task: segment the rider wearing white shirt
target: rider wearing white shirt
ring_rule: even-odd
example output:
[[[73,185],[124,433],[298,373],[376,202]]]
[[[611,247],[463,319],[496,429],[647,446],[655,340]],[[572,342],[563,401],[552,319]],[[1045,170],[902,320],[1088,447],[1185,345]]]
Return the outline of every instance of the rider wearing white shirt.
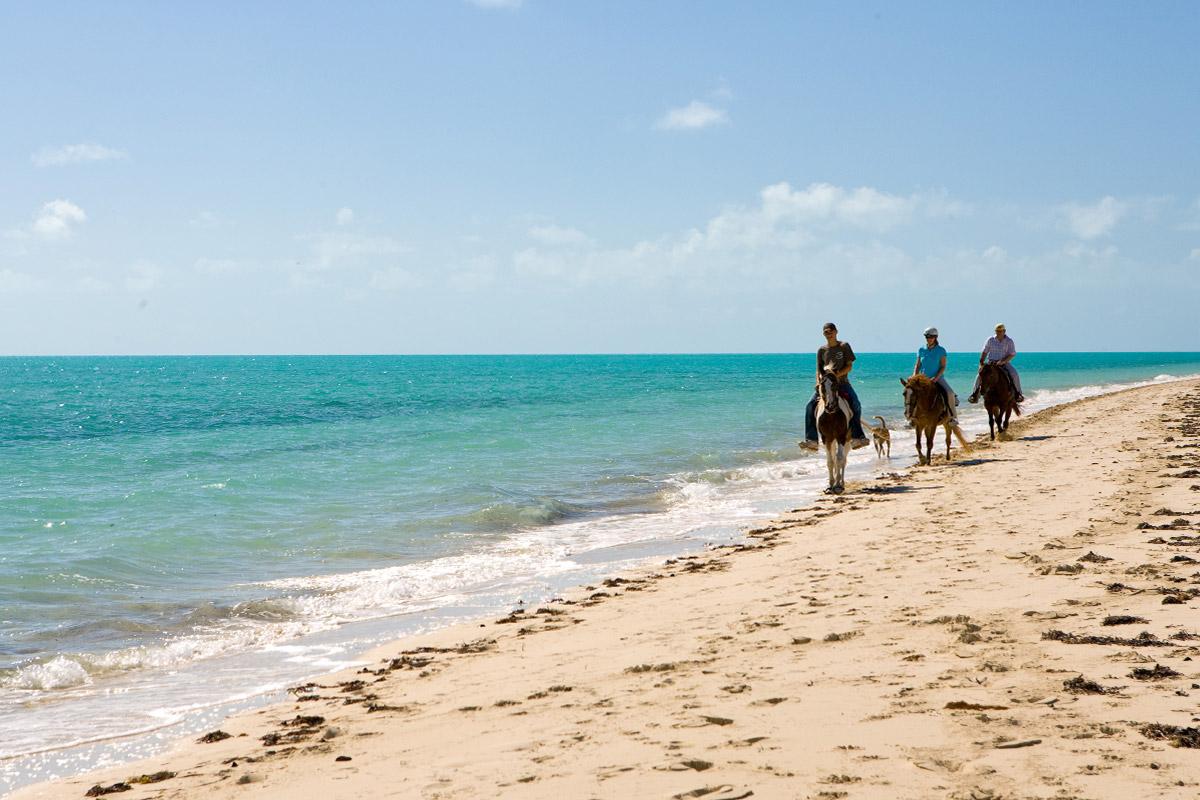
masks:
[[[985,344],[980,357],[980,372],[977,376],[973,391],[968,400],[971,404],[979,401],[980,383],[982,366],[986,363],[994,363],[1004,367],[1011,379],[1016,393],[1016,402],[1024,402],[1024,397],[1022,393],[1019,375],[1011,363],[1016,354],[1015,342],[1006,335],[1006,328],[1004,324],[998,324],[995,328],[995,335],[989,338]]]

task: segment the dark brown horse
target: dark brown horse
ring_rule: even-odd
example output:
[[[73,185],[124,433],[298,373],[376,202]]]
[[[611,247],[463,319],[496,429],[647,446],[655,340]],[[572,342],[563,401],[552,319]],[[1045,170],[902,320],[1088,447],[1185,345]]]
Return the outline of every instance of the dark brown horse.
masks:
[[[934,381],[921,373],[906,379],[900,379],[901,384],[905,387],[905,415],[911,423],[916,433],[916,445],[919,464],[926,465],[931,463],[933,439],[937,427],[942,426],[946,429],[946,460],[950,461],[951,435],[957,436],[963,450],[969,450],[969,446],[951,414],[946,396]],[[922,452],[922,436],[925,436],[925,448]]]
[[[1019,417],[1022,413],[1016,398],[1015,390],[1008,372],[1002,365],[991,363],[982,366],[980,372],[980,391],[988,416],[990,434],[993,441],[996,437],[997,430],[1002,434],[1007,431],[1011,414],[1015,412]]]
[[[824,374],[818,388],[818,404],[816,410],[817,428],[826,450],[829,479],[828,492],[839,493],[844,490],[844,475],[848,452],[850,410],[849,405],[838,393],[838,382],[831,374]]]

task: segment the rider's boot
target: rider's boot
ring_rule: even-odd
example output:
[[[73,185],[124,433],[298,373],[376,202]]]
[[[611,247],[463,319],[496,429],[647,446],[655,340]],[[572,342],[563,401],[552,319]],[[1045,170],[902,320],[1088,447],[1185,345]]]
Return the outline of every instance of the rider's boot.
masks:
[[[816,441],[806,439],[799,442],[799,447],[804,450],[812,451],[816,451],[819,449],[818,444]]]

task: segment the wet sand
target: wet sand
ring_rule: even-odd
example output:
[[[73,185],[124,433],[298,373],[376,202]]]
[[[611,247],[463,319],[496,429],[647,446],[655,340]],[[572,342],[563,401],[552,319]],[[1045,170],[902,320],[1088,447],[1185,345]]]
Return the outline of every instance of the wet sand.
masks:
[[[1014,424],[1010,440],[859,486],[751,532],[748,544],[720,548],[581,589],[554,603],[380,648],[367,666],[293,689],[292,701],[230,719],[205,742],[187,742],[163,757],[21,790],[13,798],[68,798],[116,788],[121,798],[705,798],[1195,798],[1200,790],[1200,561],[1200,381],[1139,388],[1056,407]],[[912,448],[911,432],[893,432],[896,449]]]

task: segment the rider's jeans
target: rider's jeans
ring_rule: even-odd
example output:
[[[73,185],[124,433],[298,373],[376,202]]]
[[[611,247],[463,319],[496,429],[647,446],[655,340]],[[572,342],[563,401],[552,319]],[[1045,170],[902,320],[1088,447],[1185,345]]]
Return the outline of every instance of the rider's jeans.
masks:
[[[843,382],[840,387],[845,390],[852,413],[850,424],[850,434],[852,439],[859,439],[866,438],[861,423],[861,404],[853,387],[849,382]],[[820,396],[815,391],[812,398],[807,404],[805,422],[805,438],[809,441],[818,442],[818,436],[816,422],[816,407]]]

